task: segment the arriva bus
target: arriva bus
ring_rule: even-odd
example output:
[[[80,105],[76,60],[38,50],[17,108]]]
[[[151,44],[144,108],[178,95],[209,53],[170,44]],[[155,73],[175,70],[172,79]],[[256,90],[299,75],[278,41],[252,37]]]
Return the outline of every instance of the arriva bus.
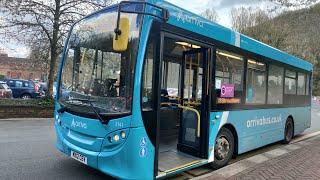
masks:
[[[55,126],[57,137],[56,146],[60,151],[74,159],[116,178],[123,179],[145,179],[164,178],[208,163],[216,169],[226,165],[235,156],[277,141],[289,142],[293,137],[311,126],[311,86],[312,64],[287,54],[255,40],[212,22],[162,0],[147,0],[145,1],[125,1],[92,14],[74,24],[67,39],[58,75],[55,118]]]

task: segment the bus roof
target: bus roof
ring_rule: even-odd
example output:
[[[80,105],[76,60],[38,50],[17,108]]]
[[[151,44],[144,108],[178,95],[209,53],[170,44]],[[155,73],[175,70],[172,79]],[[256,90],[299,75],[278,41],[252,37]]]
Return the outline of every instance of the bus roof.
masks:
[[[266,57],[307,71],[312,71],[313,65],[306,61],[279,50],[275,48],[242,34],[218,24],[210,21],[202,17],[191,12],[181,8],[163,0],[145,0],[147,1],[167,9],[170,16],[168,22],[170,24],[205,36],[231,45]]]

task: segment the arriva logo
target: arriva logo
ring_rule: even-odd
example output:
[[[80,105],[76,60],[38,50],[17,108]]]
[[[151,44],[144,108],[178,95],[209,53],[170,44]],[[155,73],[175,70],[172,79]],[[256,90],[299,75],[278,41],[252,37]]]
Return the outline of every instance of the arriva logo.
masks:
[[[77,127],[85,129],[87,129],[87,124],[79,121],[75,121],[73,118],[71,125],[71,127],[75,127],[73,128]]]
[[[202,28],[204,27],[204,20],[203,22],[200,18],[187,14],[185,14],[181,11],[178,12],[180,13],[174,14],[172,15],[175,16],[177,19],[177,21],[182,21],[184,23],[188,23],[198,26]]]

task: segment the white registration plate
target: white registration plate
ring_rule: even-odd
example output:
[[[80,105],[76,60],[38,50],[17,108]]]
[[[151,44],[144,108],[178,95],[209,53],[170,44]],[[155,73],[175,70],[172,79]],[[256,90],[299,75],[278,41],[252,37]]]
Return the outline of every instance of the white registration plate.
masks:
[[[71,152],[71,157],[76,160],[87,165],[87,157],[79,153],[72,151]]]

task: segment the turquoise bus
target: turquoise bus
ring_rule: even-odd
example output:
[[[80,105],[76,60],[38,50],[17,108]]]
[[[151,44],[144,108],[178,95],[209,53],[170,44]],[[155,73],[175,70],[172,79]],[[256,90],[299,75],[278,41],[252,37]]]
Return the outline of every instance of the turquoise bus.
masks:
[[[58,72],[54,124],[57,136],[56,147],[69,157],[118,179],[162,179],[208,163],[215,169],[225,166],[235,156],[277,141],[289,142],[295,136],[311,126],[311,79],[313,66],[309,63],[208,20],[162,0],[147,0],[145,1],[123,1],[118,4],[101,10],[81,19],[72,26],[65,47]]]

